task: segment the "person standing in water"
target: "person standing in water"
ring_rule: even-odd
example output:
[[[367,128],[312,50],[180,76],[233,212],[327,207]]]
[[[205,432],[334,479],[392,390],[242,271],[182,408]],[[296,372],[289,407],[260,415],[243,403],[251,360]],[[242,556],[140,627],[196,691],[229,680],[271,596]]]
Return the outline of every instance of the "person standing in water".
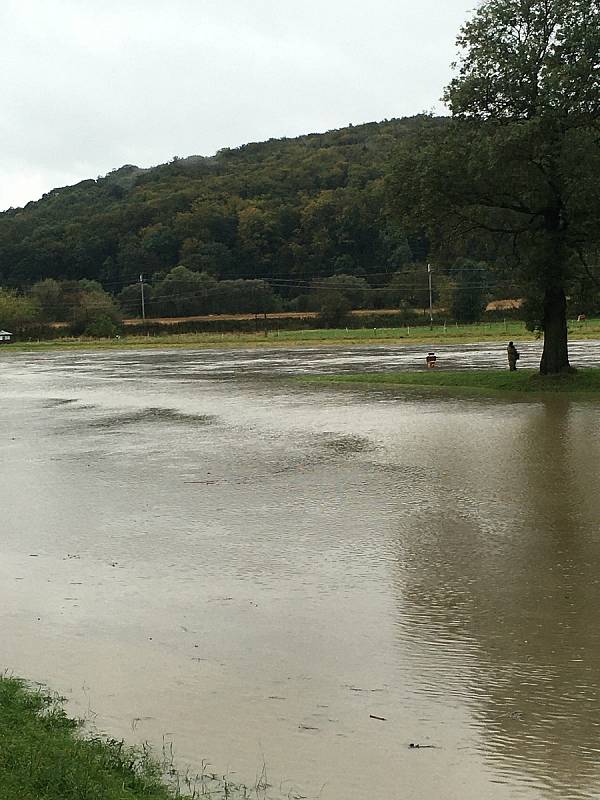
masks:
[[[510,341],[507,348],[507,352],[509,367],[509,371],[516,371],[516,363],[520,356],[519,352],[517,350],[512,341]]]
[[[429,352],[426,358],[427,369],[428,368],[434,368],[436,364],[437,359],[434,352]]]

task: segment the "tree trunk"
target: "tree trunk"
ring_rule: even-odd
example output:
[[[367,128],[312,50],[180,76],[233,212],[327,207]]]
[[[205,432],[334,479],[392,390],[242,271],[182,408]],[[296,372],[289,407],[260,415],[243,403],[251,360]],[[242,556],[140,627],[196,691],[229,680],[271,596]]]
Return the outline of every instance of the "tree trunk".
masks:
[[[544,296],[544,314],[543,318],[544,338],[544,347],[539,372],[543,375],[559,374],[573,371],[569,364],[568,351],[566,307],[566,297],[563,287],[547,287]]]

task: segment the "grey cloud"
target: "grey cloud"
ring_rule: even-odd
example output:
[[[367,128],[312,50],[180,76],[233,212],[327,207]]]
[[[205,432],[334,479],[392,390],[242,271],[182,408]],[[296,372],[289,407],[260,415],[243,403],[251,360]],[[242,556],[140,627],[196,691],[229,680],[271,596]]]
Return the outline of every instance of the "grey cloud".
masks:
[[[1,87],[4,117],[0,123],[0,208],[24,203],[56,185],[95,176],[127,162],[146,166],[164,161],[175,155],[210,154],[220,147],[285,135],[291,136],[371,120],[441,109],[439,98],[450,73],[456,34],[471,4],[465,0],[424,0],[418,5],[412,0],[303,0],[243,0],[119,0],[19,0],[4,0],[0,11]]]

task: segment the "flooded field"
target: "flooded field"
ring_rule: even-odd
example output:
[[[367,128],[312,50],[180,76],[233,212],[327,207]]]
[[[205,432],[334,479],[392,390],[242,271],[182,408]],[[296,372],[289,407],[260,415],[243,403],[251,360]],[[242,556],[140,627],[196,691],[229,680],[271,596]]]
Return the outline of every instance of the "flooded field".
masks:
[[[287,380],[290,374],[412,368],[422,362],[422,347],[245,351],[167,351],[0,355],[0,438],[2,453],[0,564],[1,667],[50,685],[69,699],[70,711],[87,717],[100,729],[131,741],[172,742],[179,764],[200,768],[204,759],[216,771],[252,783],[266,764],[273,797],[302,795],[330,800],[526,800],[600,797],[600,436],[600,404],[557,397],[491,399],[307,386]],[[457,368],[506,366],[502,347],[438,348],[439,363]],[[600,343],[576,343],[572,363],[600,362]],[[520,345],[523,366],[535,365],[541,345]]]

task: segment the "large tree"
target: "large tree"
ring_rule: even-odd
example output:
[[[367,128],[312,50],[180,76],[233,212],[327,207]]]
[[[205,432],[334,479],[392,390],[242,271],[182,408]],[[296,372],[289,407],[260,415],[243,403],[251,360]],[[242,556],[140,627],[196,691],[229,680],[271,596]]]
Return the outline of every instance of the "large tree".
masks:
[[[600,0],[484,0],[462,29],[458,38],[460,53],[455,76],[443,95],[454,118],[446,129],[425,125],[421,137],[399,156],[392,185],[402,187],[400,206],[427,227],[433,241],[457,252],[492,238],[499,252],[518,269],[518,279],[539,309],[539,322],[544,332],[544,349],[539,371],[546,374],[569,371],[566,310],[566,289],[579,270],[591,270],[587,257],[600,236]]]

